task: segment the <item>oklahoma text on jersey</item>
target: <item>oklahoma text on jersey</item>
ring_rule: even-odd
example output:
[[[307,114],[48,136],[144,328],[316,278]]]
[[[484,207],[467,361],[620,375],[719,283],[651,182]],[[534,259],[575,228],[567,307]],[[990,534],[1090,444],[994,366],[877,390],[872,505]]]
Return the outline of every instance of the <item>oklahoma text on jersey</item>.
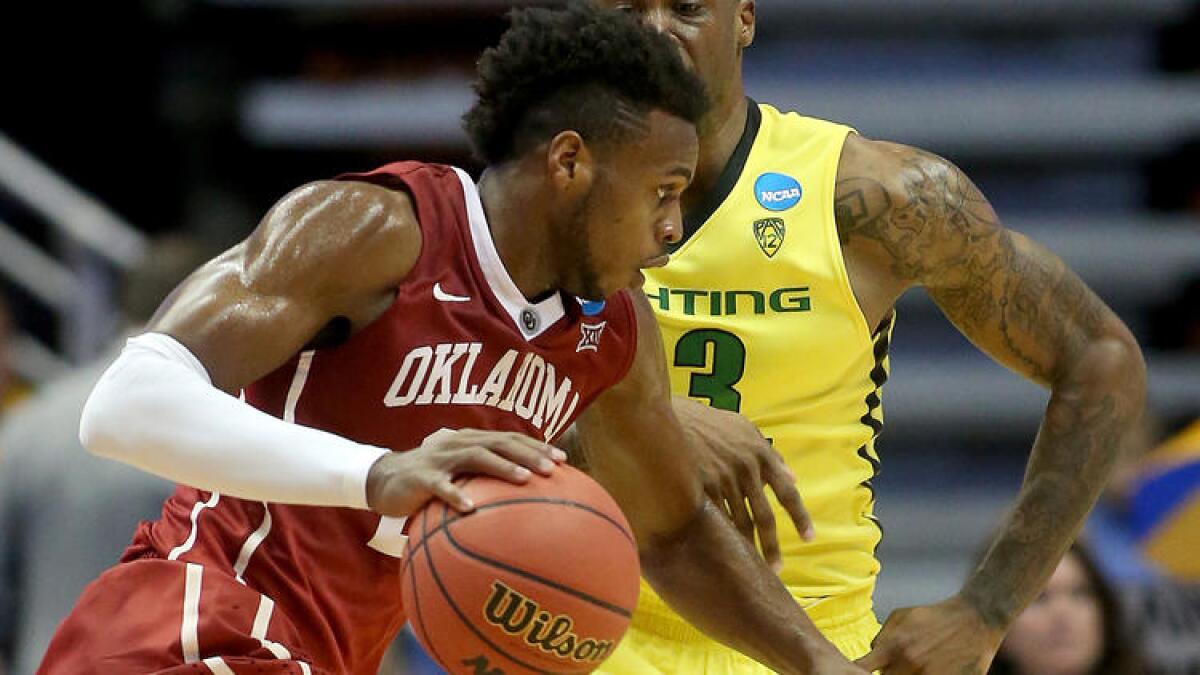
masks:
[[[545,440],[553,439],[572,416],[580,397],[573,389],[570,377],[558,377],[555,366],[535,353],[508,349],[482,378],[483,368],[476,369],[478,357],[483,349],[481,342],[458,342],[418,346],[407,353],[383,401],[389,407],[436,405],[484,405],[513,413],[540,429]]]

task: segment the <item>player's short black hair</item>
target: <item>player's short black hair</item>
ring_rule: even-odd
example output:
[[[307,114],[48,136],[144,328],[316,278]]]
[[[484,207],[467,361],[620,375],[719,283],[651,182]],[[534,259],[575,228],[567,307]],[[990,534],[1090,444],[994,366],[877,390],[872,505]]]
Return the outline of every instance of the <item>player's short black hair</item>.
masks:
[[[475,105],[464,115],[464,125],[477,156],[489,165],[506,161],[566,129],[577,131],[588,141],[601,143],[627,139],[640,125],[629,116],[642,119],[652,110],[658,109],[696,125],[709,105],[701,80],[688,71],[671,41],[626,13],[600,8],[588,2],[574,2],[564,9],[527,8],[511,11],[511,27],[503,34],[498,45],[485,51],[479,62]]]

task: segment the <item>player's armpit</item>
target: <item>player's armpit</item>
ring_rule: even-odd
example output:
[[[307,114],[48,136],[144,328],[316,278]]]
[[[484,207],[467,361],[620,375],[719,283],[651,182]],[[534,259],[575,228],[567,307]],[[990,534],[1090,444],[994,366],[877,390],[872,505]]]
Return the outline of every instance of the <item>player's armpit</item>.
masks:
[[[645,297],[635,293],[638,324],[638,353],[626,379],[600,397],[578,420],[579,443],[592,474],[614,497],[628,518],[637,538],[644,574],[664,599],[686,619],[714,638],[783,673],[862,673],[825,641],[779,580],[727,519],[707,499],[694,466],[690,462],[686,436],[673,411],[660,335]]]
[[[266,215],[253,233],[244,241],[195,271],[168,297],[149,324],[148,330],[169,334],[187,347],[204,365],[215,386],[231,393],[267,374],[296,354],[334,319],[343,318],[354,331],[376,318],[392,300],[395,287],[414,265],[421,248],[421,232],[408,194],[365,183],[322,181],[302,186],[281,199]]]

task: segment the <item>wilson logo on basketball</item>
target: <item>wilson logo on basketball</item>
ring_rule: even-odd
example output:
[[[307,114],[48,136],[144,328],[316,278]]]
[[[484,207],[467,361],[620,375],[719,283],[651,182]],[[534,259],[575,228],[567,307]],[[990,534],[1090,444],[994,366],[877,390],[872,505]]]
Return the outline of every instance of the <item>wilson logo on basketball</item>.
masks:
[[[485,620],[510,635],[522,635],[527,643],[537,647],[542,651],[579,662],[599,663],[607,657],[613,648],[613,641],[581,638],[573,632],[574,620],[568,615],[555,615],[543,610],[538,603],[499,581],[493,581],[491,594],[484,609]]]

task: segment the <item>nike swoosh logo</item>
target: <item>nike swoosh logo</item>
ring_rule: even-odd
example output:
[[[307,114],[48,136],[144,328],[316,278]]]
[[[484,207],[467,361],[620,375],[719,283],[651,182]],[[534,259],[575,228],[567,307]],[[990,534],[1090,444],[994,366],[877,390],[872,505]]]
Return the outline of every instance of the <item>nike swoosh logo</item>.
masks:
[[[436,300],[443,302],[467,302],[472,299],[468,296],[460,296],[451,294],[444,291],[441,287],[440,282],[436,282],[433,288],[433,295]]]

